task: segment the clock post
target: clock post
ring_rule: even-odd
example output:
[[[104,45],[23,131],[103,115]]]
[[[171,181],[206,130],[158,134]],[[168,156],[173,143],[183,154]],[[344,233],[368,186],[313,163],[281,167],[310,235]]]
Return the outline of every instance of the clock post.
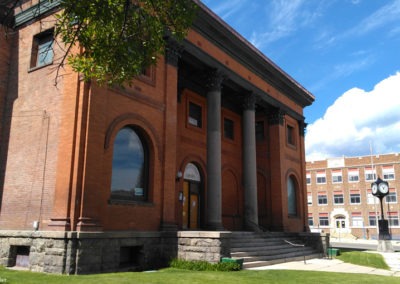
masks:
[[[391,241],[391,236],[389,231],[388,220],[385,220],[384,216],[383,205],[383,198],[389,194],[389,183],[379,178],[374,182],[371,185],[372,194],[379,198],[380,202],[381,212],[381,218],[378,222],[379,232],[378,247],[377,251],[388,252],[393,252],[393,247]]]

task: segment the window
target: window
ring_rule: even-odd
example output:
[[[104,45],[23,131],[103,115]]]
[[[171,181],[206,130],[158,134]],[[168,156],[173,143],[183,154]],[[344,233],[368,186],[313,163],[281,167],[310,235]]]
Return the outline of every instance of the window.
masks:
[[[375,226],[377,225],[377,221],[376,214],[375,212],[369,212],[369,226]]]
[[[353,212],[352,215],[352,226],[355,227],[363,227],[363,221],[362,217],[361,212]]]
[[[372,193],[371,189],[368,189],[367,192],[367,203],[370,204],[379,204],[379,199],[376,197],[372,195]]]
[[[333,170],[332,173],[332,183],[342,183],[342,170]]]
[[[296,216],[297,214],[297,206],[296,187],[296,181],[293,176],[289,176],[288,180],[287,181],[287,185],[288,205],[288,215]]]
[[[313,218],[312,214],[308,214],[308,224],[310,227],[314,226]]]
[[[360,204],[361,202],[361,197],[360,192],[356,191],[351,191],[350,194],[350,204]]]
[[[118,133],[115,139],[114,143],[112,167],[111,195],[111,199],[122,200],[145,201],[148,197],[147,179],[148,173],[148,152],[146,146],[137,131],[129,127],[123,127]]]
[[[317,171],[317,175],[316,178],[317,184],[325,184],[326,182],[326,172],[324,171]]]
[[[357,169],[349,169],[348,172],[348,181],[351,182],[358,182],[359,180],[359,170]]]
[[[320,213],[319,218],[319,224],[321,227],[325,227],[329,226],[329,222],[328,215],[327,213]]]
[[[33,41],[32,48],[32,52],[30,68],[40,67],[53,63],[53,30],[49,30],[34,36]]]
[[[256,140],[259,141],[263,141],[265,137],[264,130],[264,121],[256,121],[255,127],[256,133]]]
[[[293,127],[289,125],[287,125],[287,143],[290,145],[295,146],[296,144],[295,145],[295,140],[294,127]]]
[[[189,103],[189,108],[188,123],[193,126],[200,128],[202,128],[202,108],[200,105],[190,102]]]
[[[224,118],[224,137],[231,140],[234,140],[234,122],[231,120],[227,118]]]
[[[368,181],[375,181],[377,179],[375,167],[374,170],[372,167],[368,167],[366,168],[365,169],[365,180]]]
[[[311,184],[311,174],[312,173],[308,172],[306,174],[306,181],[307,185]]]
[[[395,179],[395,175],[393,166],[385,166],[382,168],[383,178],[385,180],[393,180]]]
[[[310,193],[307,193],[307,201],[308,205],[312,205],[312,193],[308,192]]]
[[[344,196],[343,192],[334,192],[334,204],[336,205],[340,204],[344,204]]]
[[[328,202],[326,193],[318,193],[318,205],[326,205]]]
[[[399,219],[398,212],[387,212],[388,219],[390,227],[391,226],[399,226]]]
[[[386,203],[397,203],[397,195],[395,189],[389,189],[389,193],[386,197]]]

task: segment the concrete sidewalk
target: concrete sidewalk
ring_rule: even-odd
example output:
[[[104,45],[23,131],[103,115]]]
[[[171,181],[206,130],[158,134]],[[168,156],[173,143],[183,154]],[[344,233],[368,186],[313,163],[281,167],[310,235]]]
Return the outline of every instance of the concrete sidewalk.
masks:
[[[255,268],[251,268],[248,270],[266,270],[270,269],[281,270],[294,270],[317,271],[346,273],[374,274],[375,275],[400,277],[400,268],[396,267],[400,264],[400,253],[382,253],[387,263],[391,268],[391,270],[376,269],[374,268],[350,264],[337,259],[329,259],[325,258],[317,259],[313,259],[307,260],[305,264],[304,261],[298,261],[290,262],[267,266]]]

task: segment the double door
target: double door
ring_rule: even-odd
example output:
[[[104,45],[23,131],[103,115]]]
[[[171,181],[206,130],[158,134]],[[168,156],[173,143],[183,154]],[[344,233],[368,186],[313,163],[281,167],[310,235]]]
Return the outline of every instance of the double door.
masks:
[[[200,215],[199,213],[200,209],[200,183],[196,181],[185,180],[183,184],[182,216],[182,229],[199,229],[200,220],[199,222]]]

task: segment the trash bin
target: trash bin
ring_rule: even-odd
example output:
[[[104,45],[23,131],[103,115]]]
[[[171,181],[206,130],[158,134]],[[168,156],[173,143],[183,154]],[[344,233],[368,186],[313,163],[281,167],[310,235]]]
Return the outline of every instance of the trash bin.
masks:
[[[340,255],[340,250],[335,248],[328,248],[328,255],[329,257],[336,256]]]
[[[240,269],[244,268],[243,267],[243,265],[244,259],[242,258],[235,259],[226,257],[222,257],[220,261],[220,262],[227,263],[227,262],[236,263],[240,265]]]

